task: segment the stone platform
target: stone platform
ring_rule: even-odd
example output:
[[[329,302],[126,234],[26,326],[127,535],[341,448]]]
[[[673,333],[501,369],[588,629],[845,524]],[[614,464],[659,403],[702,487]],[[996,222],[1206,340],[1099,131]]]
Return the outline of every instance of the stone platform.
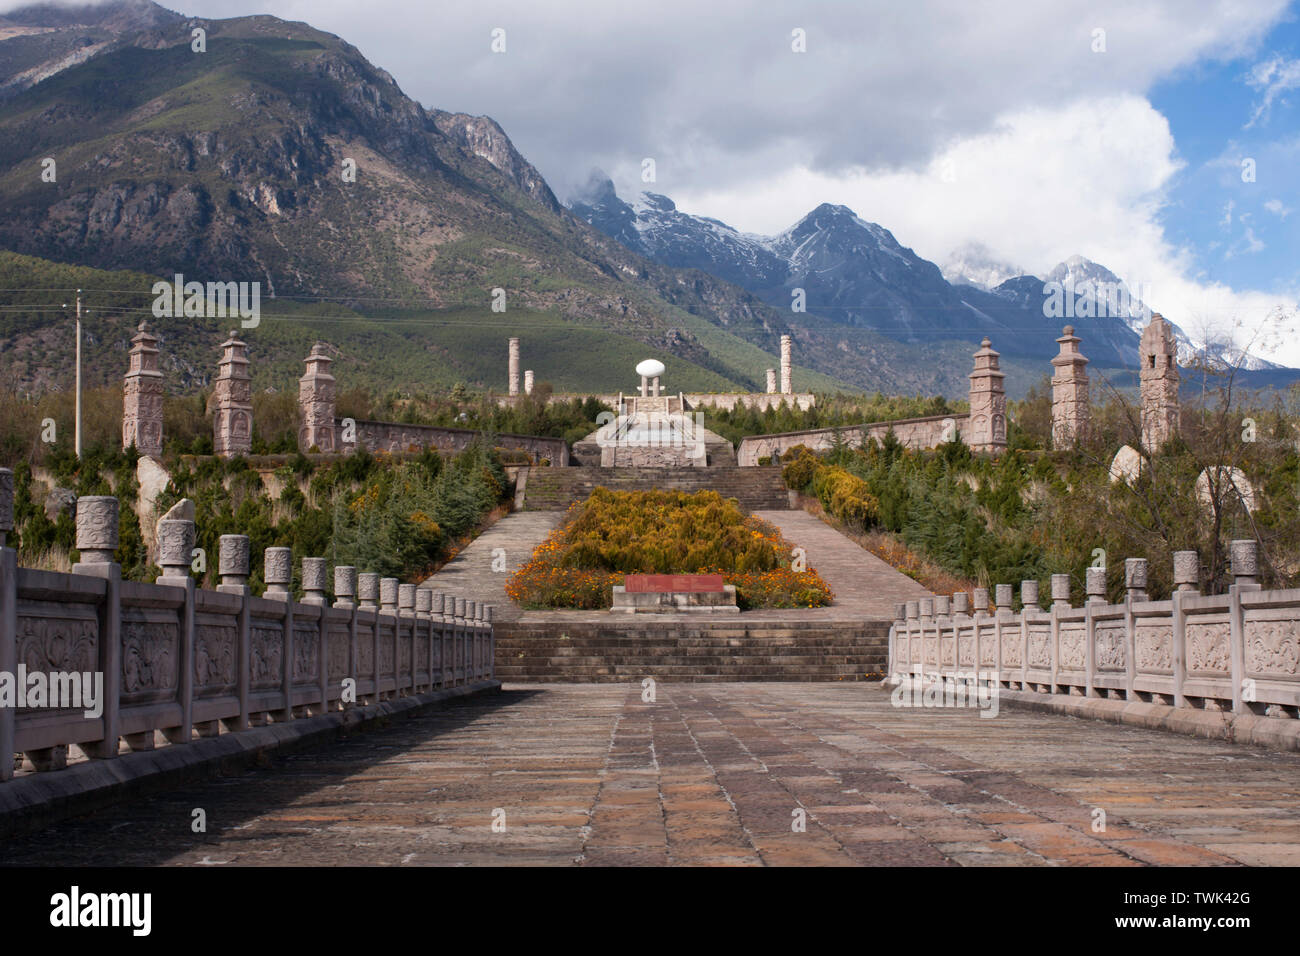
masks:
[[[381,730],[273,760],[268,767],[123,804],[2,845],[0,859],[12,866],[463,866],[742,865],[993,866],[1294,865],[1300,862],[1300,755],[1008,708],[989,720],[972,711],[894,708],[888,692],[874,684],[659,684],[650,703],[638,682],[615,685],[535,685],[465,698]],[[207,810],[208,833],[194,834],[189,824],[195,807]],[[1212,888],[1231,887],[1231,877],[1206,873]],[[807,818],[804,833],[792,828],[797,810]],[[1105,830],[1094,830],[1097,808],[1105,810]]]

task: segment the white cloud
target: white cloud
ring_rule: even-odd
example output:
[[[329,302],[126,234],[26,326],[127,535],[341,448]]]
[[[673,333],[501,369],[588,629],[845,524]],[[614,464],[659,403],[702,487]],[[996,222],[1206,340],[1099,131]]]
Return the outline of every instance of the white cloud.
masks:
[[[1263,205],[1267,211],[1277,216],[1281,219],[1285,219],[1294,209],[1285,206],[1280,200],[1275,198],[1266,201]]]
[[[1300,59],[1289,59],[1280,54],[1276,54],[1268,59],[1254,65],[1245,80],[1252,88],[1263,91],[1262,99],[1256,104],[1246,128],[1252,127],[1261,120],[1266,121],[1273,104],[1290,91],[1300,89]]]

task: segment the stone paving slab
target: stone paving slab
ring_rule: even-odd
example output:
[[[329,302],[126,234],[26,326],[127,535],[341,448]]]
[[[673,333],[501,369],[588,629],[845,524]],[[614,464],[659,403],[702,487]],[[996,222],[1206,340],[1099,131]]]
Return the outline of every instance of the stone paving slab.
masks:
[[[1300,864],[1300,755],[1012,709],[986,720],[975,710],[896,709],[880,684],[658,684],[655,703],[642,702],[640,682],[630,685],[508,685],[502,693],[460,699],[438,710],[332,746],[273,759],[275,765],[118,806],[0,845],[0,863],[15,865],[656,865],[1215,866]],[[206,810],[208,833],[190,832],[193,809]],[[1105,830],[1094,829],[1099,809],[1105,813]]]

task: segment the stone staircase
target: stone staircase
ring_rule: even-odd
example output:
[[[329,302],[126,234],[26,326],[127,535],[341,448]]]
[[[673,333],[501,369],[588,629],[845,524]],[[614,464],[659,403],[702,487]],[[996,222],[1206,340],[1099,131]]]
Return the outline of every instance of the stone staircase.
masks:
[[[725,497],[735,498],[745,510],[784,510],[789,507],[787,490],[778,468],[723,466],[703,468],[608,468],[580,466],[529,468],[523,479],[522,509],[536,511],[565,510],[575,501],[583,500],[597,487],[601,486],[614,490],[678,490],[686,492],[713,490]]]
[[[637,682],[647,677],[677,682],[754,681],[815,681],[879,679],[886,667],[889,623],[881,621],[755,622],[744,626],[692,622],[683,616],[675,621],[640,622],[634,627],[614,628],[596,623],[538,624],[511,621],[496,628],[495,677],[504,682],[563,682],[586,683]]]

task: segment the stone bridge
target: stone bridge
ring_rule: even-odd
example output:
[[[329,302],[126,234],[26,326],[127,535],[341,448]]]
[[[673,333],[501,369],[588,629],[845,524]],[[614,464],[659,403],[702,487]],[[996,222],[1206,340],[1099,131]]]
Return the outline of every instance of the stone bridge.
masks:
[[[247,538],[223,538],[218,591],[196,589],[187,569],[195,528],[182,509],[160,523],[161,578],[154,584],[123,582],[114,563],[116,499],[86,497],[77,511],[80,564],[68,576],[17,568],[14,550],[0,547],[0,671],[98,671],[105,681],[98,714],[70,708],[0,706],[0,754],[24,754],[21,766],[0,765],[0,863],[11,865],[500,865],[1256,865],[1300,863],[1300,754],[1294,753],[1300,688],[1296,668],[1300,591],[1263,592],[1255,585],[1251,548],[1233,544],[1235,583],[1228,596],[1197,595],[1179,558],[1181,590],[1169,601],[1147,601],[1141,563],[1129,562],[1125,603],[1106,604],[1103,579],[1092,574],[1085,607],[1069,607],[1068,582],[1053,581],[1053,609],[1040,611],[1034,586],[1021,590],[1026,610],[1014,613],[1008,587],[956,597],[915,596],[890,616],[871,610],[887,584],[864,580],[849,605],[889,628],[888,654],[896,682],[687,682],[629,674],[614,682],[506,684],[494,679],[495,593],[471,568],[419,588],[337,567],[329,603],[323,559],[301,560],[302,601],[291,600],[291,556],[285,548],[267,552],[265,597],[249,594]],[[0,506],[0,534],[13,524]]]

